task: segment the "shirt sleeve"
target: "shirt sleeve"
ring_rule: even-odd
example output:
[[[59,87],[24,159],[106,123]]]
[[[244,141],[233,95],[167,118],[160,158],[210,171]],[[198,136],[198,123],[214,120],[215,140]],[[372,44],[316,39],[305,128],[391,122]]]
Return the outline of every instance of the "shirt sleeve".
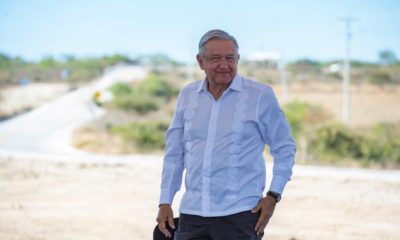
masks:
[[[290,126],[286,118],[284,113],[280,107],[272,88],[268,87],[263,92],[259,100],[259,110],[258,114],[259,118],[259,124],[261,133],[264,143],[270,147],[270,153],[273,158],[274,164],[272,181],[269,190],[279,193],[282,193],[287,182],[290,181],[294,164],[294,159],[296,150],[296,146],[292,136]]]
[[[182,178],[184,166],[184,160],[183,137],[183,120],[181,112],[181,104],[182,106],[181,97],[181,93],[180,93],[177,100],[177,108],[172,119],[172,121],[166,133],[166,141],[165,152],[162,175],[161,182],[161,188],[160,199],[159,204],[172,204],[173,199],[176,193],[180,189],[182,182]]]

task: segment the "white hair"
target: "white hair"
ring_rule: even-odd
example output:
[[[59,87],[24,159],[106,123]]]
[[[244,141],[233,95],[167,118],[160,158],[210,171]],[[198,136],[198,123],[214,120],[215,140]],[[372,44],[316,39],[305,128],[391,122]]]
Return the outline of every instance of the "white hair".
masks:
[[[233,36],[222,30],[216,29],[209,31],[202,36],[199,43],[199,55],[204,55],[204,47],[208,41],[212,39],[216,39],[229,40],[233,42],[237,52],[239,48],[237,41]]]

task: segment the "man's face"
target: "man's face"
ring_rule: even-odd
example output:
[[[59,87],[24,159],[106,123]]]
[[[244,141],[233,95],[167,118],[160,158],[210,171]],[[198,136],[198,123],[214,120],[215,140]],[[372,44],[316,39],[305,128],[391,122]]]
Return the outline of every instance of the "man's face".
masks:
[[[235,76],[237,72],[237,67],[239,56],[236,50],[233,42],[229,40],[213,39],[207,42],[204,49],[204,55],[201,56],[197,55],[197,60],[201,69],[204,71],[210,84],[215,85],[229,85],[229,84]]]

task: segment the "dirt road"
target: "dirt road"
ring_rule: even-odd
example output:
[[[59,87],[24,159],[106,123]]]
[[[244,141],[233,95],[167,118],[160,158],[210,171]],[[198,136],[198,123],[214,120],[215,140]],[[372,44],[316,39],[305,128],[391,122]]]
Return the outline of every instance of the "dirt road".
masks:
[[[151,239],[157,209],[161,168],[161,157],[132,159],[130,163],[107,164],[97,162],[38,160],[4,158],[0,159],[0,240],[53,240],[57,239],[68,240],[116,239],[121,240],[134,240]],[[268,227],[264,239],[291,240],[316,239],[320,240],[341,239],[351,240],[400,239],[400,173],[379,171],[315,168],[299,166],[295,171],[294,179],[287,186],[282,202],[280,202]],[[181,195],[177,195],[174,208],[176,209]]]

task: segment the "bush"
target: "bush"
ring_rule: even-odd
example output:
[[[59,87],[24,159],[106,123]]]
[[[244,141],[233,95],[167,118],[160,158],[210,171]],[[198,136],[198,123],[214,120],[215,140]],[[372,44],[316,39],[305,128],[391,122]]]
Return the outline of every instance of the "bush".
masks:
[[[381,162],[384,166],[389,165],[400,165],[400,124],[390,124],[387,123],[383,124],[379,124],[375,126],[369,131],[365,134],[370,144],[363,148],[364,152],[363,153],[366,159],[376,162]]]
[[[382,86],[388,84],[394,84],[396,83],[392,78],[389,72],[387,71],[381,70],[377,70],[372,73],[370,79],[369,77],[369,81],[370,83]]]
[[[172,96],[177,95],[177,90],[174,88],[159,76],[153,74],[147,79],[141,82],[135,86],[131,86],[125,83],[117,83],[110,87],[110,90],[114,96],[113,101],[107,106],[115,107],[127,111],[134,111],[140,114],[145,114],[151,111],[159,110],[159,105],[164,99],[164,102],[170,100]]]
[[[114,97],[113,101],[109,104],[107,105],[110,106],[114,107],[127,111],[133,111],[140,114],[145,114],[151,111],[159,110],[159,106],[157,100],[152,98],[148,96],[145,96],[130,94],[128,95],[122,95],[115,97]]]
[[[283,106],[283,108],[288,120],[291,126],[293,136],[297,139],[302,134],[303,134],[311,128],[315,127],[324,123],[330,118],[330,114],[325,111],[322,107],[315,105],[298,101],[293,101]]]
[[[160,76],[155,74],[151,74],[147,79],[142,82],[136,87],[135,86],[132,90],[134,94],[147,95],[154,97],[163,98],[167,101],[173,96],[177,94],[177,90],[173,87],[165,80]]]
[[[145,150],[146,151],[158,149],[163,149],[165,145],[165,133],[168,127],[168,123],[159,121],[153,121],[149,122],[136,122],[121,126],[111,126],[111,132],[120,136],[128,144],[133,144],[141,150]]]
[[[384,167],[396,167],[400,166],[400,124],[380,124],[371,129],[363,129],[362,134],[351,130],[340,124],[329,124],[316,129],[308,140],[310,144],[308,150],[314,157],[323,161],[338,162],[342,162],[343,160],[354,159],[366,166],[372,164],[378,164]]]
[[[123,95],[130,95],[132,93],[132,89],[131,86],[125,83],[116,83],[112,85],[109,90],[111,91],[113,95],[117,97]]]
[[[362,137],[352,132],[341,124],[329,124],[321,127],[316,130],[310,140],[310,152],[316,156],[320,159],[324,160],[333,158],[338,159],[351,158],[358,159],[362,157],[361,142],[362,144],[363,139]]]
[[[400,123],[394,124],[379,124],[372,127],[356,130],[348,128],[342,124],[329,121],[330,115],[319,106],[297,101],[293,101],[283,107],[289,122],[291,126],[293,135],[297,142],[305,142],[305,148],[299,147],[299,150],[305,151],[305,158],[314,160],[317,162],[335,164],[342,164],[349,161],[354,161],[362,165],[367,166],[372,164],[384,167],[400,167]]]

